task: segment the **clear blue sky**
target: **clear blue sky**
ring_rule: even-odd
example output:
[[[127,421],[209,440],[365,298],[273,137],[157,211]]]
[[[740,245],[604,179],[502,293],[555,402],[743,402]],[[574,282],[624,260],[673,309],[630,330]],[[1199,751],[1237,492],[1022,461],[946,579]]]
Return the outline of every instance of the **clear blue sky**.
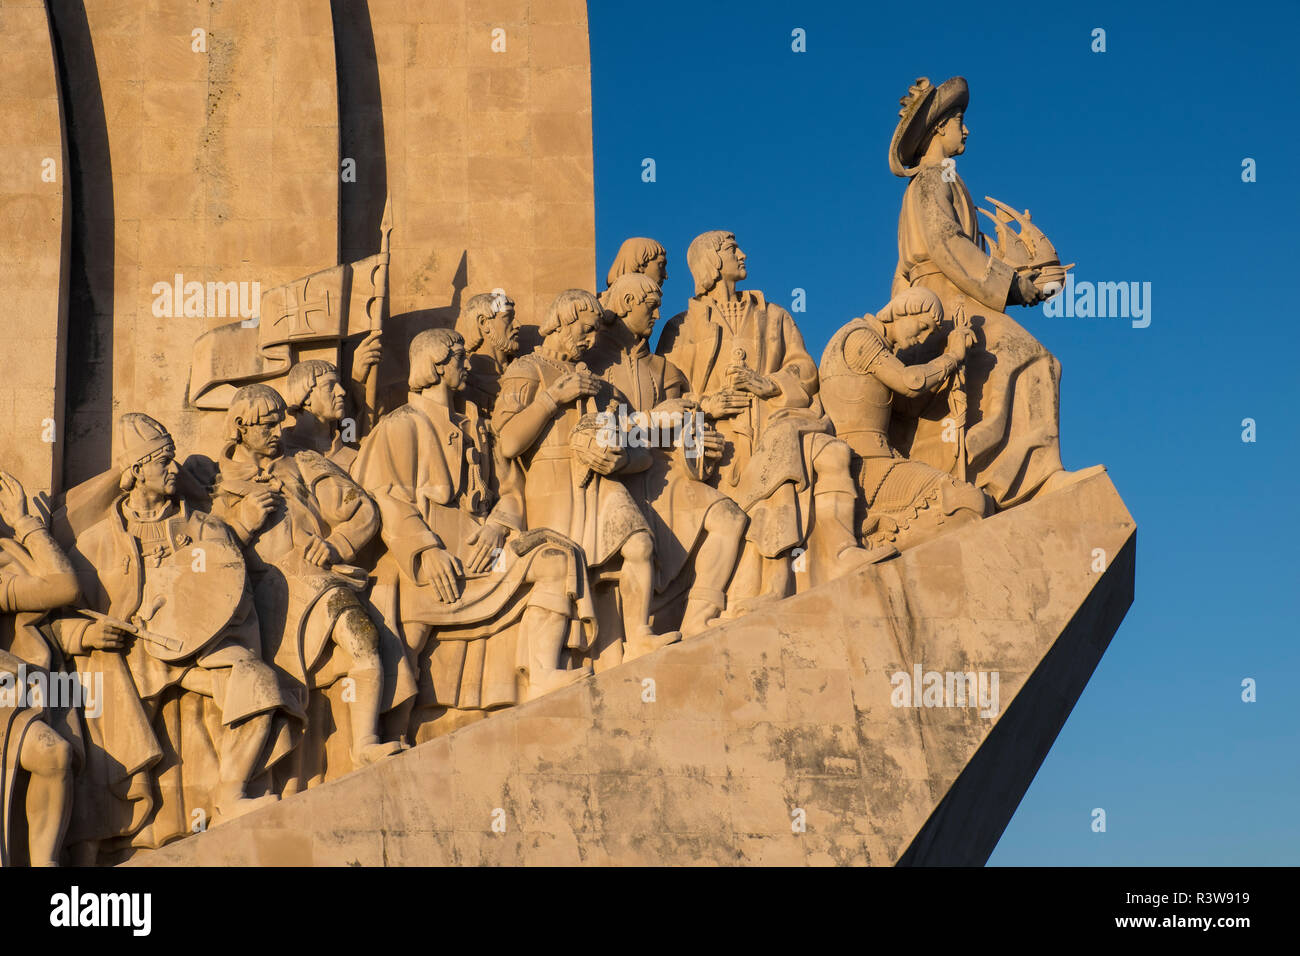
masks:
[[[1063,363],[1061,430],[1066,467],[1104,462],[1138,525],[1137,599],[990,860],[991,864],[1299,864],[1300,848],[1300,630],[1297,620],[1299,334],[1294,331],[1300,186],[1297,182],[1300,12],[1294,3],[1035,5],[775,2],[625,4],[594,0],[590,9],[594,108],[598,268],[602,278],[623,237],[651,235],[670,250],[664,318],[683,308],[691,291],[684,255],[691,237],[709,228],[732,229],[749,257],[750,285],[789,307],[793,288],[806,289],[808,311],[796,317],[814,356],[844,321],[885,304],[897,253],[897,219],[904,183],[889,173],[886,156],[901,97],[915,77],[965,76],[971,84],[970,137],[958,169],[978,200],[987,194],[1029,210],[1082,280],[1151,282],[1151,325],[1136,330],[1126,318],[1045,318],[1041,308],[1013,312]],[[1091,832],[1093,807],[1107,810],[1107,833]],[[1256,679],[1258,702],[1242,703],[1241,681]],[[1256,159],[1258,182],[1241,182],[1245,157]],[[1257,442],[1242,442],[1242,419],[1257,421]],[[1106,29],[1106,53],[1090,51],[1095,27]],[[793,29],[806,30],[807,52],[791,52]],[[641,181],[645,157],[656,160],[657,182]]]

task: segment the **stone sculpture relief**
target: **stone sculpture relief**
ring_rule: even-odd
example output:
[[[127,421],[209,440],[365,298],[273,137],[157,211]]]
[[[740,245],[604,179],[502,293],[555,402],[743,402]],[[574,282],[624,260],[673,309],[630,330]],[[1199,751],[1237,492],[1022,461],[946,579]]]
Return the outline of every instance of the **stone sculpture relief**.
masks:
[[[652,527],[655,543],[655,606],[662,609],[675,608],[683,635],[696,635],[726,608],[726,588],[735,569],[748,519],[737,504],[709,483],[726,448],[724,437],[706,420],[684,374],[668,360],[649,351],[649,339],[657,319],[661,296],[659,284],[647,274],[628,272],[615,279],[602,298],[606,322],[589,357],[591,369],[609,384],[618,421],[609,421],[621,443],[649,449],[649,464],[637,473],[625,472],[624,481]]]
[[[165,425],[139,412],[119,416],[112,469],[64,494],[47,525],[14,479],[0,472],[0,860],[21,834],[30,864],[111,863],[262,806],[608,668],[696,636],[711,626],[1068,483],[1057,447],[1059,363],[1005,312],[1053,295],[1068,268],[1028,215],[994,200],[992,248],[978,228],[976,206],[950,160],[964,151],[967,84],[959,77],[935,87],[923,78],[910,88],[889,150],[890,170],[906,179],[892,300],[842,327],[815,364],[791,313],[743,284],[748,260],[731,231],[704,231],[685,250],[695,293],[651,346],[668,271],[664,245],[646,237],[623,242],[600,297],[579,288],[560,292],[540,321],[541,346],[524,355],[513,302],[501,288],[467,298],[452,329],[424,328],[408,345],[405,404],[380,401],[376,370],[384,356],[388,216],[379,257],[334,267],[266,292],[261,325],[227,324],[200,337],[193,356],[193,406],[222,417],[221,446],[193,448],[184,468]],[[34,673],[49,681],[78,671],[103,675],[94,706],[13,694]],[[18,775],[27,775],[25,806],[13,805]]]
[[[937,294],[918,286],[900,293],[876,315],[865,315],[835,333],[823,354],[820,367],[823,400],[837,432],[853,449],[853,470],[859,486],[860,535],[865,541],[904,548],[912,546],[945,529],[992,513],[992,503],[981,490],[921,461],[908,459],[889,444],[889,429],[895,405],[906,413],[906,401],[928,403],[937,389],[948,385],[952,397],[963,393],[953,383],[965,361],[974,334],[963,318],[947,333],[945,352],[923,365],[905,365],[897,353],[917,347],[939,329],[944,315]],[[953,441],[960,446],[964,401],[959,400],[949,409]]]
[[[410,347],[410,401],[381,420],[354,465],[354,476],[379,505],[386,554],[377,562],[374,601],[391,633],[401,636],[393,654],[398,665],[419,677],[418,684],[399,680],[385,701],[398,715],[394,726],[414,743],[585,676],[591,668],[568,666],[595,636],[596,622],[582,549],[560,531],[527,527],[522,472],[517,462],[503,456],[491,427],[473,403],[459,400],[469,378],[465,341],[455,331],[436,329],[417,334]]]
[[[1059,451],[1059,362],[1004,310],[1012,306],[1033,306],[1058,291],[1065,272],[1049,243],[1043,243],[1044,259],[1031,259],[1022,247],[1004,241],[991,252],[978,224],[977,207],[956,168],[955,157],[963,155],[969,130],[963,121],[970,94],[965,78],[955,77],[935,87],[924,77],[917,80],[901,100],[900,118],[889,147],[889,166],[894,175],[908,179],[898,225],[899,255],[891,293],[920,286],[936,292],[947,315],[963,310],[972,324],[976,346],[965,368],[965,389],[981,398],[969,417],[962,464],[958,464],[956,443],[943,441],[943,421],[949,414],[946,396],[938,393],[928,407],[913,419],[895,421],[895,445],[909,456],[954,474],[959,467],[1003,509],[1081,477],[1064,472]],[[1010,231],[999,221],[1000,238]]]
[[[76,535],[70,555],[78,573],[84,610],[67,610],[53,629],[76,669],[103,674],[105,700],[99,714],[85,713],[88,734],[86,766],[78,777],[75,818],[68,837],[78,863],[111,862],[135,847],[155,847],[190,831],[193,810],[217,819],[239,815],[276,798],[263,776],[286,751],[284,718],[295,712],[265,656],[243,555],[229,526],[194,507],[179,495],[180,473],[171,436],[162,425],[144,414],[126,413],[118,422],[117,462],[100,480],[112,490],[105,506]],[[192,781],[206,779],[209,786],[197,788]]]
[[[727,449],[716,482],[749,516],[745,546],[728,592],[728,614],[741,614],[759,603],[795,593],[795,561],[804,555],[812,583],[832,579],[850,568],[897,553],[894,548],[863,549],[853,528],[856,488],[849,473],[850,446],[836,438],[821,405],[817,369],[790,314],[755,291],[735,288],[747,276],[746,257],[731,232],[715,231],[700,234],[686,253],[696,292],[685,311],[670,320],[659,340],[658,352],[685,374],[704,412],[722,434]]]
[[[42,516],[29,512],[25,491],[14,476],[0,471],[0,865],[10,865],[11,828],[24,825],[31,866],[56,866],[72,808],[73,775],[84,759],[83,734],[79,711],[30,694],[29,675],[39,675],[48,691],[50,675],[66,670],[63,649],[40,629],[49,611],[78,601],[79,591],[74,568],[50,535]],[[16,778],[20,771],[28,774],[27,794],[22,806],[15,806]]]
[[[493,292],[472,296],[465,304],[458,319],[457,328],[464,341],[469,363],[468,380],[464,390],[465,398],[473,403],[490,418],[494,410],[502,373],[520,351],[520,333],[515,324],[515,303],[503,293]]]

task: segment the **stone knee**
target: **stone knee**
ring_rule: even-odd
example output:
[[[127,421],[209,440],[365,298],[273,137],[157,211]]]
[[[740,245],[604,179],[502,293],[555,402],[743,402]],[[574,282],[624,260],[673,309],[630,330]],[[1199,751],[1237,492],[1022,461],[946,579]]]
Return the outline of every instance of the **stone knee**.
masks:
[[[812,466],[816,480],[816,491],[840,491],[852,494],[856,492],[857,487],[850,474],[851,447],[841,439],[831,439],[822,443],[813,455]]]
[[[341,613],[336,623],[334,633],[336,643],[348,654],[352,662],[349,672],[354,673],[360,670],[379,670],[381,666],[379,651],[379,635],[376,627],[364,610],[359,606],[348,608]]]
[[[526,577],[527,581],[537,584],[557,582],[563,582],[567,578],[569,566],[568,556],[562,551],[554,547],[548,547],[530,563]]]
[[[654,551],[653,537],[649,531],[644,530],[636,532],[630,536],[621,549],[621,553],[625,562],[648,562],[652,559]]]
[[[972,484],[950,479],[945,485],[942,497],[943,510],[947,515],[960,516],[968,520],[986,517],[994,512],[994,504],[991,498],[980,489]]]
[[[733,500],[722,498],[713,504],[706,513],[704,525],[707,532],[727,538],[738,538],[743,534],[749,519],[742,509]]]
[[[74,756],[72,746],[45,723],[32,723],[24,740],[20,761],[21,766],[31,774],[48,777],[61,778],[71,774],[74,766]]]

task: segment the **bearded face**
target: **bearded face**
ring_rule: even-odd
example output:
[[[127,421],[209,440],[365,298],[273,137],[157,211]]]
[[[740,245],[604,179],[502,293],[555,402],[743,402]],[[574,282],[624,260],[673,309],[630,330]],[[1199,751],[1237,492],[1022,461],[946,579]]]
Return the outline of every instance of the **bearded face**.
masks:
[[[575,321],[556,330],[553,335],[563,358],[569,361],[575,361],[594,345],[599,322],[597,313],[587,308],[583,308],[577,314]]]

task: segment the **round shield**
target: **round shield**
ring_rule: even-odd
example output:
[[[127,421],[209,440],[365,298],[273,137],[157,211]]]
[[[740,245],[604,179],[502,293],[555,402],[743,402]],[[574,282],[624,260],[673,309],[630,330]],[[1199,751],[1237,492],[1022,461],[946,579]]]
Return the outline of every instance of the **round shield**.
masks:
[[[140,608],[132,622],[142,628],[136,639],[144,642],[145,650],[157,659],[171,663],[193,656],[217,638],[233,618],[243,596],[246,572],[243,555],[235,545],[220,538],[193,542],[184,532],[184,526],[176,522],[171,529],[171,553],[156,567],[145,560],[143,593]]]

